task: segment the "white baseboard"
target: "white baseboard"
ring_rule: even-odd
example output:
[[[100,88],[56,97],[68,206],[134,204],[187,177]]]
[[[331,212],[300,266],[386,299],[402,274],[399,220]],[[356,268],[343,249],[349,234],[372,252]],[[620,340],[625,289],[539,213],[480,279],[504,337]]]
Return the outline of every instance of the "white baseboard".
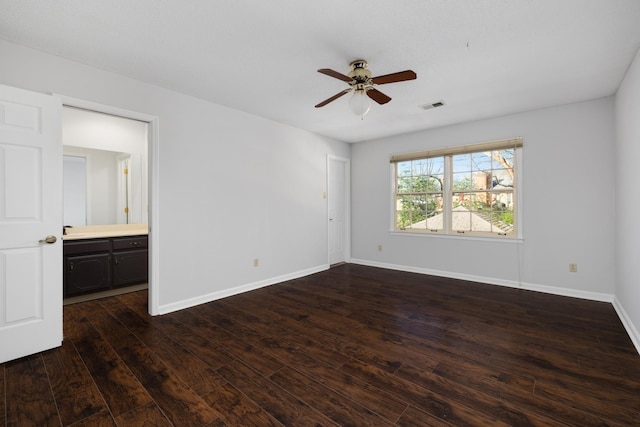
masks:
[[[555,295],[572,297],[595,301],[611,303],[616,311],[638,353],[640,354],[640,334],[636,328],[620,303],[614,295],[577,290],[559,287],[518,282],[479,276],[468,275],[443,271],[391,264],[359,259],[351,259],[351,263],[369,266],[437,276],[471,281],[494,285],[498,285],[541,292]]]
[[[614,297],[613,306],[617,313],[631,340],[640,355],[640,334],[632,322],[630,318],[617,298],[618,297]]]
[[[160,306],[158,314],[166,314],[223,298],[257,289],[320,272],[329,269],[329,265],[327,264],[295,272],[235,287],[214,292],[200,296]]]
[[[520,282],[489,277],[480,276],[437,270],[427,269],[416,267],[385,263],[359,259],[351,259],[351,263],[369,266],[389,269],[437,276],[495,285],[541,292],[556,295],[572,297],[602,302],[613,302],[614,295],[552,286]]]

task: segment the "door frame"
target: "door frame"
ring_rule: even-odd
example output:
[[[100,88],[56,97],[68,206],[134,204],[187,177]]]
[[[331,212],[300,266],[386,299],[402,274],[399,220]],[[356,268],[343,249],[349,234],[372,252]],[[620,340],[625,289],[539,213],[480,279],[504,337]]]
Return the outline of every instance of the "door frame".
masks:
[[[148,126],[147,145],[147,160],[148,212],[149,242],[149,251],[148,310],[151,315],[160,315],[159,274],[159,232],[160,228],[159,211],[159,117],[85,100],[53,93],[53,96],[59,98],[64,106],[73,107],[145,122]]]
[[[328,154],[326,166],[327,168],[326,172],[327,203],[326,217],[327,231],[327,265],[330,265],[330,241],[331,237],[329,221],[331,195],[328,193],[331,187],[330,165],[333,160],[344,164],[344,209],[345,227],[343,247],[344,247],[344,261],[348,264],[351,260],[351,184],[350,159]]]

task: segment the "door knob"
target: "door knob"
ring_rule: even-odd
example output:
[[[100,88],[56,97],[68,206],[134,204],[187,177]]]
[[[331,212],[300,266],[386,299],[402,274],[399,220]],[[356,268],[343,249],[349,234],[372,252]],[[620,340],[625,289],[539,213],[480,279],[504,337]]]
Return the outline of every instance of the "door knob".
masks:
[[[56,236],[52,235],[48,235],[45,239],[39,240],[39,243],[45,243],[52,244],[56,242],[57,240]]]

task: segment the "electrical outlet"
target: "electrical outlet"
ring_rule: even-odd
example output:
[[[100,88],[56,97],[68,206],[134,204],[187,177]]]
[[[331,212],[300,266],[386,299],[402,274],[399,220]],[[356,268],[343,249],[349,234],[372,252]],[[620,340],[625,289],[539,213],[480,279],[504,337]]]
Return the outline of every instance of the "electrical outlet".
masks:
[[[382,245],[378,245],[378,251],[382,251]]]
[[[258,267],[259,265],[259,259],[257,258],[253,260],[253,265],[254,267]]]
[[[569,266],[569,271],[572,272],[577,272],[577,264],[573,263],[570,263]]]

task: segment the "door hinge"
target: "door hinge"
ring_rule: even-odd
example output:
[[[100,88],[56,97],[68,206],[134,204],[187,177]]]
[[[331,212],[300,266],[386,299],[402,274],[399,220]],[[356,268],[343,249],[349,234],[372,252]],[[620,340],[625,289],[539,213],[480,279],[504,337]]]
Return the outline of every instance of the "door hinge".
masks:
[[[124,213],[129,213],[129,211],[128,207],[125,207],[124,209]]]
[[[127,175],[128,175],[128,168],[125,168],[123,171],[124,174]]]

